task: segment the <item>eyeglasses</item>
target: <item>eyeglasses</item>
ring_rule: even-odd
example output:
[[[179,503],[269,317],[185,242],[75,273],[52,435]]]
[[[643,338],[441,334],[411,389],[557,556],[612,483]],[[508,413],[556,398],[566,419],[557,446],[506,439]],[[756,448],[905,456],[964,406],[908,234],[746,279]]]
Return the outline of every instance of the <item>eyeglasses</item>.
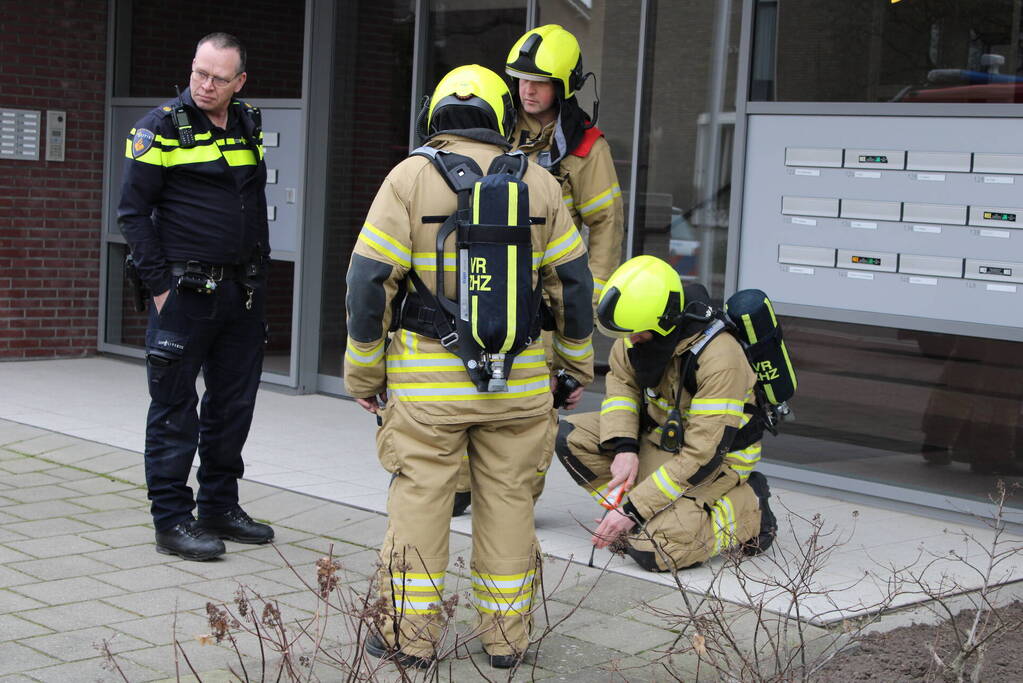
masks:
[[[200,84],[204,84],[209,80],[214,88],[223,88],[230,84],[240,73],[228,79],[212,75],[202,70],[194,69],[191,71],[193,78],[197,79]]]

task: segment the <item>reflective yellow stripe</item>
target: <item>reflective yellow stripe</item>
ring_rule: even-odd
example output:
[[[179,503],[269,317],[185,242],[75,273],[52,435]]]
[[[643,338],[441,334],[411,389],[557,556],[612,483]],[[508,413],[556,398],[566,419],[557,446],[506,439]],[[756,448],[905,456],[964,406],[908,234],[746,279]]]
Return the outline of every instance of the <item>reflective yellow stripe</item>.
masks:
[[[553,337],[552,346],[556,353],[564,358],[576,360],[583,360],[593,355],[593,349],[592,344],[589,340],[580,344],[567,342],[556,333]]]
[[[411,250],[367,221],[363,225],[358,238],[376,251],[390,260],[406,268],[411,267]]]
[[[473,223],[478,225],[480,222],[479,216],[480,200],[481,182],[477,181],[474,185],[472,203],[473,204],[472,211],[472,219]]]
[[[615,183],[608,189],[585,202],[579,206],[579,212],[582,217],[587,217],[613,203],[614,199],[621,196],[619,184]]]
[[[563,201],[567,208],[572,209],[574,208],[574,197],[570,194],[566,194],[568,195],[563,195]]]
[[[472,335],[477,344],[481,347],[485,346],[479,334],[478,326],[479,322],[478,303],[479,296],[475,295],[470,296],[471,306],[471,312],[470,316],[471,320],[471,329]]]
[[[607,281],[595,277],[593,278],[594,286],[594,293],[601,293]]]
[[[514,342],[516,334],[518,277],[517,268],[517,248],[513,245],[507,245],[507,264],[506,271],[507,275],[506,292],[506,334],[505,339],[500,349],[500,353],[507,353],[511,348]],[[509,182],[509,190],[515,189],[517,196],[517,185]],[[509,197],[509,218],[512,218],[511,199]]]
[[[387,354],[386,359],[387,374],[441,372],[465,372],[465,367],[461,359],[450,353],[408,353],[404,354]],[[546,368],[546,355],[542,347],[535,349],[528,349],[521,354],[516,356],[513,362],[512,370]]]
[[[687,411],[687,415],[732,415],[740,418],[744,415],[743,408],[745,402],[731,399],[719,398],[712,399],[694,399]]]
[[[517,214],[518,204],[518,184],[513,181],[508,181],[508,226],[518,226],[517,222],[518,218]]]
[[[233,167],[255,165],[259,162],[251,149],[246,149],[242,150],[229,150],[221,151],[229,165]]]
[[[431,614],[438,613],[444,589],[444,573],[422,573],[402,572],[391,575],[393,597],[395,610],[400,614]]]
[[[735,517],[734,508],[729,498],[725,496],[716,502],[712,509],[712,522],[715,538],[715,554],[719,553],[735,544]]]
[[[345,354],[347,359],[354,365],[365,367],[374,367],[379,363],[384,354],[385,344],[383,340],[369,351],[364,353],[356,350],[353,341],[349,336]]]
[[[613,396],[603,400],[600,413],[601,415],[620,410],[624,410],[638,415],[638,403],[633,398],[622,396]]]
[[[430,252],[416,252],[412,254],[412,263],[417,271],[426,271],[435,272],[437,269],[437,264],[436,253]],[[444,252],[443,257],[443,265],[444,271],[452,272],[456,271],[456,255],[452,252]]]
[[[508,593],[513,590],[520,590],[524,587],[531,586],[535,575],[535,569],[522,573],[504,575],[500,574],[495,574],[479,573],[475,571],[471,572],[472,581],[475,587],[484,586],[489,589],[504,593]]]
[[[479,392],[472,382],[410,382],[389,384],[389,388],[399,400],[411,402],[488,400],[517,399],[540,394],[550,391],[550,383],[548,375],[544,375],[508,381],[509,390],[504,392]]]
[[[164,151],[156,147],[156,145],[151,146],[145,153],[137,158],[133,157],[132,150],[133,138],[129,137],[126,142],[125,153],[125,157],[132,160],[156,166],[163,166],[163,158]],[[131,132],[134,134],[134,130]]]
[[[662,466],[651,475],[655,484],[662,493],[671,500],[675,500],[682,495],[683,491],[671,478],[668,474],[666,466]]]
[[[165,151],[164,156],[164,165],[168,167],[190,164],[202,163],[215,161],[221,157],[221,151],[215,144],[208,144],[206,145],[200,145],[190,148],[175,148]]]
[[[754,344],[758,341],[757,336],[753,326],[751,318],[749,314],[743,314],[741,316],[747,334],[747,338],[750,344]]]
[[[546,265],[554,261],[563,255],[569,253],[578,245],[582,244],[582,239],[577,229],[573,225],[565,234],[552,242],[548,243],[547,249],[545,250],[541,265]]]

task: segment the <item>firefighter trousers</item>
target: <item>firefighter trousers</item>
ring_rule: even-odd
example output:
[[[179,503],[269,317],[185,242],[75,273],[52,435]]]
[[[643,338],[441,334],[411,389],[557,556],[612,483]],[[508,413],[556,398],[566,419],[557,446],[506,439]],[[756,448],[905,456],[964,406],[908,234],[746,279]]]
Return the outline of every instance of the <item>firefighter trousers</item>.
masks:
[[[536,453],[553,449],[553,413],[485,422],[473,422],[471,413],[457,424],[426,424],[415,419],[402,401],[392,401],[383,412],[383,423],[377,437],[380,462],[393,476],[388,497],[389,524],[380,555],[378,593],[394,608],[385,614],[380,631],[390,646],[419,657],[435,656],[445,625],[445,579],[448,566],[450,521],[458,471],[467,448],[474,454],[469,463],[472,506],[471,601],[479,615],[479,636],[486,651],[494,656],[522,653],[529,644],[534,582],[539,586],[540,550],[534,534],[532,485],[536,474]],[[450,594],[459,591],[459,586],[451,586]]]
[[[652,515],[641,529],[635,529],[629,540],[631,547],[642,552],[653,552],[659,570],[683,569],[704,561],[733,546],[757,537],[760,530],[760,512],[759,501],[751,486],[741,482],[738,474],[728,466],[723,467],[665,508]],[[614,454],[599,448],[599,412],[589,412],[563,419],[558,430],[555,452],[574,480],[599,502],[607,492]],[[675,456],[659,448],[648,439],[640,438],[638,484]]]

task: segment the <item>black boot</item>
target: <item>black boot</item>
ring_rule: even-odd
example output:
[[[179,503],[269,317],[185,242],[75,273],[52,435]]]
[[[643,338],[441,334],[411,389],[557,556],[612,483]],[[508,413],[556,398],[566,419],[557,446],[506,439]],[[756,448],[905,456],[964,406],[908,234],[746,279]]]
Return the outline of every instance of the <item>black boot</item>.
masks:
[[[759,472],[752,472],[749,477],[747,482],[755,492],[760,502],[761,516],[760,532],[758,536],[742,544],[741,549],[746,556],[755,556],[767,551],[770,547],[777,534],[777,523],[776,518],[769,506],[770,490],[765,476]]]
[[[510,654],[496,655],[488,653],[487,654],[491,667],[501,669],[510,669],[515,667],[521,662],[522,656],[521,654]]]
[[[459,516],[465,513],[466,509],[471,505],[471,492],[455,492],[452,516]]]
[[[364,650],[373,657],[383,659],[389,659],[404,668],[414,668],[425,669],[430,667],[434,660],[431,658],[421,657],[403,653],[399,650],[395,650],[389,647],[381,637],[375,633],[369,635],[364,643]]]
[[[204,561],[215,558],[225,553],[225,547],[222,541],[197,526],[196,521],[192,519],[180,523],[170,528],[155,533],[156,549],[160,554],[177,555],[187,560]]]
[[[248,544],[261,544],[274,540],[274,531],[270,526],[253,521],[239,506],[221,515],[199,517],[197,525],[211,534],[220,538]]]

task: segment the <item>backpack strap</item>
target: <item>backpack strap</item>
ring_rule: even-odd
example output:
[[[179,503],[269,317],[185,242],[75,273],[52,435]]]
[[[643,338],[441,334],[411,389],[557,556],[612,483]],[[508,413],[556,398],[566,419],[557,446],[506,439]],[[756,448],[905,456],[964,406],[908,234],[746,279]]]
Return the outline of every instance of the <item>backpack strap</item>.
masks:
[[[528,167],[528,159],[524,153],[520,151],[503,154],[493,158],[486,175],[507,174],[512,175],[518,180],[522,179]]]

